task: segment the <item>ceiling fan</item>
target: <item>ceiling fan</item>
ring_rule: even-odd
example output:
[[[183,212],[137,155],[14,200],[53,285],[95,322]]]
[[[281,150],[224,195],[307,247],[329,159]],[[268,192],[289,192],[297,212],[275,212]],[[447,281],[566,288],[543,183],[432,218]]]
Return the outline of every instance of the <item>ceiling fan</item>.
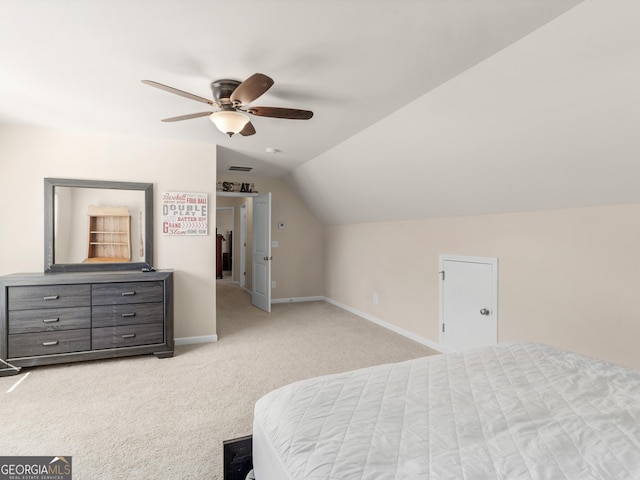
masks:
[[[258,116],[286,119],[306,120],[312,118],[313,111],[286,108],[259,106],[249,106],[249,104],[266,92],[275,82],[269,77],[260,73],[255,73],[242,82],[228,79],[217,80],[211,83],[213,100],[196,95],[150,80],[142,80],[142,83],[194,100],[213,106],[220,110],[195,113],[168,118],[161,120],[165,122],[172,122],[208,116],[220,131],[231,136],[238,133],[244,136],[254,135],[256,131],[247,114]]]

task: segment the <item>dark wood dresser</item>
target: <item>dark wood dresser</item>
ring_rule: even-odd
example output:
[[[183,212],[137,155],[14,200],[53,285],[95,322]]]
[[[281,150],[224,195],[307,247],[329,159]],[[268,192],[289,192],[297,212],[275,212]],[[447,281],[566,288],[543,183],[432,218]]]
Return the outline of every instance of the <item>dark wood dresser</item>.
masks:
[[[127,272],[104,272],[16,274],[0,277],[0,358],[17,367],[24,367],[146,354],[153,354],[159,358],[172,357],[174,348],[173,327],[173,271],[156,271],[146,272]]]

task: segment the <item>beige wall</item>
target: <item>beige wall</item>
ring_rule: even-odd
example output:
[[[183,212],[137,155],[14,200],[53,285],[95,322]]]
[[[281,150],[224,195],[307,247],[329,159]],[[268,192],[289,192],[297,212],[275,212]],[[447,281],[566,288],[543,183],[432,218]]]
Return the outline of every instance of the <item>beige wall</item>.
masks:
[[[273,251],[274,299],[324,296],[436,343],[438,338],[438,255],[443,254],[495,257],[499,258],[499,340],[526,340],[541,341],[640,369],[640,353],[635,344],[640,335],[639,301],[640,283],[640,208],[639,204],[523,213],[344,225],[323,227],[281,180],[251,177],[258,191],[273,193],[272,237],[280,243]],[[178,338],[215,335],[215,206],[233,203],[238,216],[241,199],[216,198],[215,145],[173,142],[132,136],[96,135],[26,127],[0,125],[0,200],[3,210],[0,232],[0,274],[43,271],[43,177],[55,177],[152,182],[155,190],[155,267],[176,270],[175,334]],[[210,235],[196,237],[167,237],[160,231],[160,194],[165,190],[209,193]],[[241,181],[243,177],[223,176],[219,179]],[[286,222],[286,230],[277,229],[278,222]],[[378,293],[379,304],[373,305],[373,294]]]
[[[629,205],[494,215],[329,226],[325,228],[325,295],[331,299],[434,342],[438,342],[438,256],[442,254],[494,257],[499,258],[499,341],[524,340],[543,342],[640,369],[640,350],[637,346],[640,328],[640,204]],[[376,306],[372,300],[374,292],[378,294],[379,302]]]
[[[215,222],[216,148],[215,144],[184,143],[133,136],[102,135],[6,125],[0,125],[0,204],[2,208],[2,226],[0,230],[0,275],[21,272],[43,272],[44,233],[43,178],[47,177],[146,182],[154,184],[154,210],[155,267],[174,269],[175,305],[175,338],[216,335],[215,298]],[[209,194],[209,236],[172,237],[163,235],[160,227],[161,211],[161,193],[167,191],[201,192]]]
[[[323,296],[323,227],[310,211],[280,179],[223,175],[219,175],[218,181],[249,182],[254,183],[255,190],[261,193],[272,192],[272,223],[271,227],[272,241],[278,241],[278,248],[272,248],[272,280],[276,282],[277,287],[272,290],[272,300]],[[220,196],[217,201],[219,206],[235,205],[236,218],[239,214],[240,199]],[[250,273],[251,201],[249,205],[249,243],[247,255],[247,287],[250,288]],[[283,230],[277,229],[280,222],[284,222],[287,227]],[[239,240],[239,226],[236,228],[238,234],[234,236]],[[234,279],[239,278],[234,273]]]

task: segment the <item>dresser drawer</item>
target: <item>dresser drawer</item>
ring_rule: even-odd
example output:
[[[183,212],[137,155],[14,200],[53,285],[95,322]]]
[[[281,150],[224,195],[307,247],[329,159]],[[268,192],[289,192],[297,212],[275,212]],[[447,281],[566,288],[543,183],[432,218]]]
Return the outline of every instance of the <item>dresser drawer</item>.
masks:
[[[133,325],[113,327],[92,328],[92,349],[104,349],[120,347],[144,345],[157,344],[163,343],[164,339],[163,328],[163,323],[153,323],[155,324]]]
[[[92,293],[93,305],[127,304],[132,303],[163,302],[164,298],[164,293],[163,282],[140,282],[118,283],[92,284]]]
[[[8,348],[9,358],[14,358],[66,353],[81,351],[85,351],[90,349],[90,329],[79,329],[77,330],[60,331],[50,332],[17,334],[8,336]]]
[[[46,308],[55,308],[79,306],[91,306],[90,285],[47,285],[45,286],[17,286],[8,288],[8,310],[26,310]]]
[[[71,307],[69,308],[59,308],[32,310],[24,310],[10,311],[8,315],[8,333],[13,334],[78,329],[87,329],[91,327],[91,307]]]
[[[162,323],[164,319],[164,303],[142,303],[140,304],[102,305],[92,307],[92,327],[99,327],[128,325],[154,323]]]

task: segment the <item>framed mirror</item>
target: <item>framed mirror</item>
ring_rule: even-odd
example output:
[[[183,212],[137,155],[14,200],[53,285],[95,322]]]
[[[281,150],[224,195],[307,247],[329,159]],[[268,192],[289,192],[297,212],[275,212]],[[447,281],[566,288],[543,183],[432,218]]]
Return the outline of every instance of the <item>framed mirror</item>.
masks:
[[[60,272],[134,270],[153,267],[153,183],[120,182],[51,178],[44,178],[44,268],[45,272]]]

